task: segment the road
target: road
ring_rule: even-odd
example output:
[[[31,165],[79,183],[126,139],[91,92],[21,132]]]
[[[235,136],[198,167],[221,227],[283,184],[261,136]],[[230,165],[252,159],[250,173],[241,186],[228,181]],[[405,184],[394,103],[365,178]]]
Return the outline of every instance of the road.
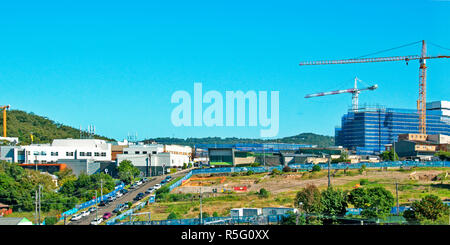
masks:
[[[68,225],[89,225],[92,220],[96,218],[96,213],[97,213],[98,217],[102,217],[104,213],[108,212],[112,213],[118,204],[121,204],[130,202],[134,203],[139,202],[132,199],[140,192],[146,193],[145,192],[147,189],[161,182],[167,175],[157,176],[151,178],[148,182],[144,183],[135,189],[129,189],[129,192],[113,201],[108,203],[106,206],[99,206],[97,212],[90,213],[90,215],[82,217],[79,221],[69,221],[69,217],[65,223]],[[171,175],[174,179],[184,175],[188,173],[188,171],[182,171]],[[146,194],[145,197],[151,194]],[[115,215],[114,212],[112,217]]]

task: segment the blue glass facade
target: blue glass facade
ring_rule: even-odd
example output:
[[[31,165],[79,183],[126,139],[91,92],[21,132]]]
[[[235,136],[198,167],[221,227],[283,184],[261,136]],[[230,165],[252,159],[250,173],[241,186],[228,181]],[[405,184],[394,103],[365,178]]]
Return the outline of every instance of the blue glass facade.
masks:
[[[364,108],[356,112],[350,111],[342,117],[341,127],[335,129],[335,139],[336,145],[342,146],[350,150],[355,150],[357,154],[377,154],[385,150],[385,144],[392,144],[397,138],[398,134],[411,133],[419,133],[419,117],[416,110],[385,108],[376,107],[378,108]],[[427,110],[426,126],[427,130],[427,134],[443,134],[450,135],[450,116],[443,115],[443,111],[437,110]]]

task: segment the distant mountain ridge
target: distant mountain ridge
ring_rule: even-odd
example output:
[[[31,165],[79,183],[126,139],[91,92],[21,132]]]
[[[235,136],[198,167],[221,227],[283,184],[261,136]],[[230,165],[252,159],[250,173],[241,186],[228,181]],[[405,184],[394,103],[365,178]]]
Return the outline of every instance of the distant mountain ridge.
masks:
[[[248,143],[280,143],[303,144],[316,145],[320,147],[330,146],[334,146],[334,137],[315,134],[313,133],[302,133],[297,135],[275,139],[265,140],[261,139],[241,138],[231,137],[227,138],[215,137],[193,138],[185,138],[187,139],[164,137],[152,138],[144,140],[145,143],[155,142],[163,144],[173,144],[193,146],[196,144],[225,144]]]
[[[7,137],[18,137],[20,144],[27,144],[31,143],[31,139],[30,134],[33,134],[33,143],[50,143],[54,139],[72,138],[76,139],[80,138],[80,130],[78,129],[55,122],[45,117],[39,116],[31,112],[29,113],[19,110],[11,110],[7,112]],[[98,135],[94,135],[93,138],[106,140],[109,141],[115,141],[112,139]],[[0,130],[3,126],[3,115],[0,115]]]

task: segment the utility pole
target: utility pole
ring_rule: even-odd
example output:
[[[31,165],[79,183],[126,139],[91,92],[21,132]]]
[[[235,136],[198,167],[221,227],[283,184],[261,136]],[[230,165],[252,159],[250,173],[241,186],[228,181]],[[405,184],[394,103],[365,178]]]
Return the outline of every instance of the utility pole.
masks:
[[[396,188],[396,196],[397,210],[397,216],[399,216],[399,203],[398,188],[398,181],[395,182]]]
[[[41,223],[41,187],[43,186],[39,185],[38,190],[39,190],[38,192],[39,198],[38,196],[39,204],[39,209],[38,216],[39,226]]]
[[[39,191],[35,190],[35,224],[38,224],[38,214],[37,216],[38,210],[38,192]]]
[[[102,179],[100,180],[101,186],[101,200],[103,197],[103,180]]]
[[[200,186],[200,225],[204,224],[203,223],[202,216],[202,183]]]
[[[264,161],[263,159],[264,163],[264,168],[266,166],[265,155],[265,147],[264,143],[262,143],[263,149],[263,157]]]
[[[98,220],[98,203],[97,190],[95,192],[95,196],[96,210],[96,220]]]
[[[328,158],[328,188],[332,187],[331,186],[330,171],[331,159],[331,155],[329,155]]]

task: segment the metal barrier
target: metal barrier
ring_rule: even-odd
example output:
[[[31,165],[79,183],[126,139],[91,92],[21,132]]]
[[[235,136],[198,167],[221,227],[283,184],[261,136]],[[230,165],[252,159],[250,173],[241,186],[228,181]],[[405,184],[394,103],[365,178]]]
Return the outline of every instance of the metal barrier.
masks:
[[[360,169],[364,164],[368,168],[374,168],[397,167],[450,167],[450,162],[448,161],[420,162],[412,161],[397,161],[393,162],[365,163],[357,163],[353,164],[343,163],[336,163],[330,164],[330,169],[336,170],[337,169]],[[271,172],[275,169],[281,171],[285,166],[279,165],[280,166],[264,167],[224,167],[218,168],[196,169],[191,170],[188,174],[178,181],[170,186],[169,189],[171,191],[175,188],[181,185],[182,182],[190,178],[192,175],[201,174],[228,173],[252,171],[256,173]],[[290,164],[289,167],[294,169],[305,170],[311,170],[315,164]],[[328,164],[317,164],[323,169],[328,168]]]
[[[119,191],[123,189],[125,185],[123,184],[119,184],[121,185],[116,186],[114,191],[113,191],[95,199],[93,199],[89,201],[75,206],[76,207],[72,209],[61,213],[59,220],[63,220],[65,216],[67,217],[76,213],[80,210],[87,208],[108,198],[113,195],[114,195]]]
[[[156,221],[139,221],[131,222],[117,223],[117,225],[190,225],[213,224],[253,224],[257,225],[266,224],[281,223],[284,217],[288,216],[288,214],[278,214],[280,215],[256,216],[239,216],[213,217],[203,218],[201,223],[200,218],[186,219],[160,220]]]
[[[123,220],[124,219],[132,214],[136,211],[137,211],[141,209],[147,205],[155,202],[155,195],[151,195],[148,201],[142,202],[133,208],[117,216],[112,218],[106,222],[106,225],[113,225],[117,223],[117,221]]]

